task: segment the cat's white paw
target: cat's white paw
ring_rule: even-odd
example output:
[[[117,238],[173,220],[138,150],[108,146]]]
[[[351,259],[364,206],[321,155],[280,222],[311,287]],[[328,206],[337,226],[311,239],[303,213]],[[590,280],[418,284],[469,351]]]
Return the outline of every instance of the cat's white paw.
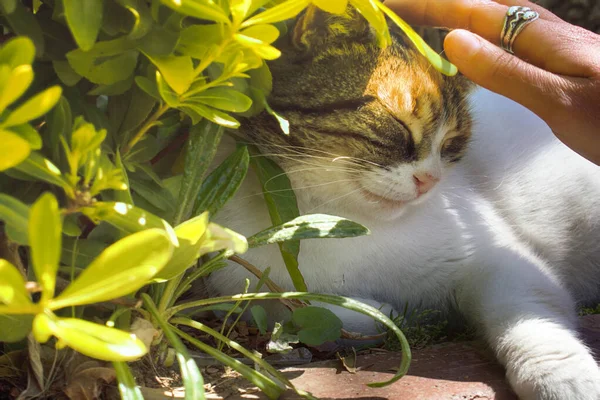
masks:
[[[508,379],[513,389],[522,400],[600,400],[600,368],[595,360],[588,350],[576,337],[570,330],[558,327],[554,324],[542,323],[537,325],[538,330],[532,332],[530,323],[515,329],[505,338],[501,347],[502,359],[506,367]]]
[[[595,360],[588,354],[560,355],[558,352],[547,356],[553,360],[543,360],[544,356],[537,360],[528,360],[523,365],[513,368],[507,372],[507,377],[513,388],[521,400],[600,400],[600,371]]]

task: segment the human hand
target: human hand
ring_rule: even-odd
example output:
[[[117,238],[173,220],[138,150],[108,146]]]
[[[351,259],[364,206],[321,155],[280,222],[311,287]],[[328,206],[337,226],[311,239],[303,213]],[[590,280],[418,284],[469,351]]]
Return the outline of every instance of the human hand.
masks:
[[[550,12],[525,0],[388,0],[384,3],[410,23],[417,25],[428,25],[456,29],[448,34],[444,43],[446,55],[462,73],[476,83],[520,103],[535,113],[547,123],[557,137],[579,154],[600,165],[600,35],[569,24]],[[505,16],[509,6],[527,6],[541,14],[539,19],[528,24],[514,42],[514,55],[507,53],[498,46]]]

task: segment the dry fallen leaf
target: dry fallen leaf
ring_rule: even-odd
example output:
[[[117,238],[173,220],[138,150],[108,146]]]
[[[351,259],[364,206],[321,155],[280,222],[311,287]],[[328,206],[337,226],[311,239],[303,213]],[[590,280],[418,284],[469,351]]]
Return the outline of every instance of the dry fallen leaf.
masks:
[[[74,359],[71,364],[73,367],[68,375],[67,385],[63,391],[69,399],[76,400],[91,400],[99,398],[104,384],[108,384],[115,380],[116,376],[115,371],[105,363],[94,360],[82,356],[80,357],[88,360],[79,363]]]

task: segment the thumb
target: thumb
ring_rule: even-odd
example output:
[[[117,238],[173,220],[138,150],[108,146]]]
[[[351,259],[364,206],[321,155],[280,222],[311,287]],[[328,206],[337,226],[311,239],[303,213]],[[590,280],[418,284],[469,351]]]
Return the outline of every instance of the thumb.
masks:
[[[551,116],[547,115],[550,103],[560,101],[562,93],[562,78],[528,63],[509,53],[471,32],[459,29],[451,32],[447,35],[444,44],[445,51],[450,61],[454,63],[462,74],[477,84],[520,103],[544,119]]]

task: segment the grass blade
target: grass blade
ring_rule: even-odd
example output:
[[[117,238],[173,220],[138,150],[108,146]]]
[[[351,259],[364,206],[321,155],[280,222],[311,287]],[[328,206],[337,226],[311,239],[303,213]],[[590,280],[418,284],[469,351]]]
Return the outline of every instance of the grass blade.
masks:
[[[133,376],[129,367],[126,362],[112,362],[113,366],[116,372],[118,382],[118,386],[121,397],[122,400],[144,400],[144,398],[139,387],[136,384]]]
[[[396,335],[401,345],[402,353],[401,363],[395,375],[389,381],[371,383],[367,386],[374,387],[383,387],[395,382],[401,378],[407,373],[411,360],[411,352],[407,339],[394,322],[379,310],[371,306],[350,298],[339,296],[324,294],[317,294],[301,292],[286,292],[282,293],[261,293],[245,294],[212,298],[184,303],[170,309],[169,315],[173,315],[186,309],[220,303],[244,300],[294,299],[298,299],[321,302],[340,306],[360,313],[369,316],[393,331]]]
[[[191,400],[201,400],[205,399],[204,386],[203,378],[195,362],[188,353],[186,348],[177,335],[173,331],[172,326],[167,323],[159,313],[151,298],[146,294],[142,294],[143,301],[147,309],[163,331],[167,339],[176,351],[176,355],[180,368],[181,374],[185,389],[185,398]]]

